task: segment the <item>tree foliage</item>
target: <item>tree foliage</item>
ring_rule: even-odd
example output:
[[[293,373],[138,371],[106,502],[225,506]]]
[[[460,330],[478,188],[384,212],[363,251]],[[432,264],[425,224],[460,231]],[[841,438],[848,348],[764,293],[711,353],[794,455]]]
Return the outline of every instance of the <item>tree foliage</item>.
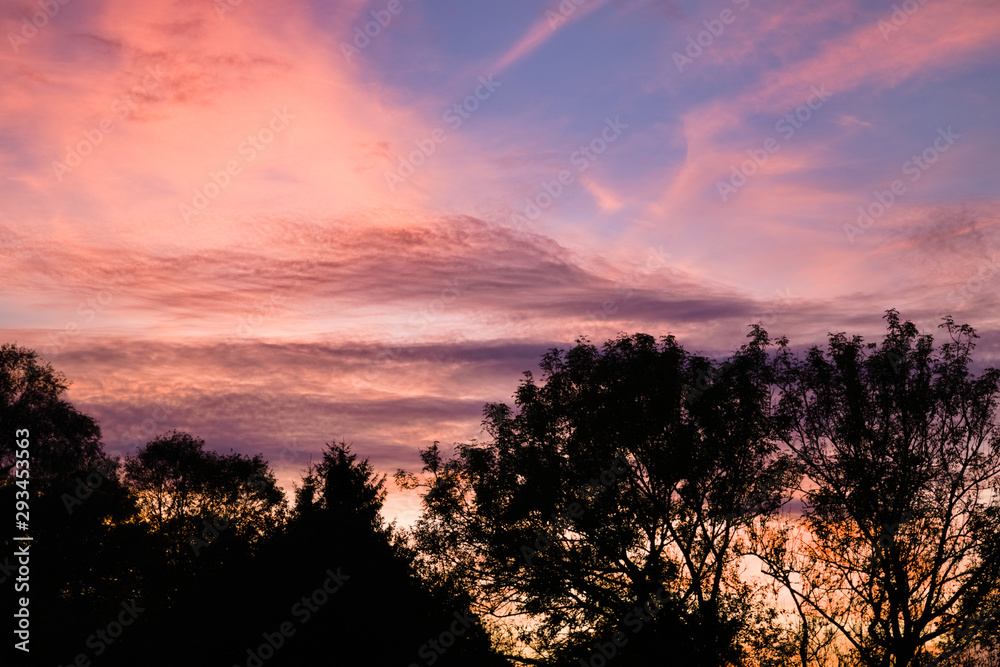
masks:
[[[779,529],[760,532],[758,553],[767,561],[771,573],[793,596],[803,622],[800,662],[821,665],[823,656],[806,650],[822,628],[833,629],[841,641],[828,645],[827,657],[837,654],[842,662],[877,667],[906,667],[955,654],[995,631],[998,612],[997,586],[1000,581],[1000,451],[996,417],[1000,371],[989,369],[976,378],[969,372],[976,331],[947,319],[942,326],[949,339],[939,346],[892,310],[886,313],[887,329],[882,345],[832,333],[826,351],[814,346],[800,359],[785,346],[775,358],[776,379],[781,389],[776,417],[786,425],[786,442],[805,474],[797,491],[806,502],[802,515]]]
[[[40,359],[34,350],[6,343],[0,347],[0,425],[5,429],[4,437],[0,438],[0,476],[9,476],[14,465],[14,446],[13,431],[26,428],[30,434],[33,483],[43,485],[58,480],[64,481],[82,470],[93,469],[107,464],[107,457],[103,454],[100,443],[100,429],[95,420],[79,412],[63,398],[68,386],[66,378]]]
[[[10,506],[27,491],[12,478],[14,429],[31,433],[31,580],[33,656],[39,664],[70,664],[93,647],[91,637],[132,600],[144,613],[99,659],[103,665],[250,664],[263,639],[291,620],[296,631],[266,658],[268,666],[329,663],[457,665],[684,664],[696,667],[994,667],[1000,663],[1000,434],[996,417],[1000,370],[972,373],[976,330],[946,318],[939,343],[890,310],[881,344],[839,333],[800,354],[756,325],[741,348],[723,361],[687,352],[673,336],[623,335],[598,347],[587,341],[543,355],[539,379],[527,372],[510,405],[492,402],[483,409],[488,440],[458,444],[450,455],[436,444],[421,451],[422,474],[396,473],[399,486],[422,489],[423,513],[410,533],[384,520],[385,476],[343,442],[329,445],[305,471],[290,509],[264,457],[210,451],[199,437],[176,431],[156,436],[123,462],[104,455],[97,422],[65,401],[66,379],[30,350],[4,344],[0,353],[0,498]],[[0,556],[0,583],[9,584],[17,565]],[[745,576],[750,563],[763,563],[764,582]],[[774,591],[783,588],[792,609],[776,605]],[[319,596],[334,571],[339,587]],[[8,555],[16,545],[7,534],[0,541]],[[306,598],[315,608],[300,617]]]
[[[345,442],[328,445],[320,462],[310,466],[303,477],[302,485],[296,490],[295,517],[301,521],[320,515],[331,521],[354,524],[377,533],[383,533],[386,529],[381,511],[386,496],[385,476],[378,476],[367,458],[359,462]]]
[[[520,642],[530,649],[520,657],[551,664],[591,657],[598,644],[622,633],[626,643],[615,651],[622,664],[643,664],[666,651],[689,664],[737,664],[746,658],[741,645],[754,619],[749,587],[737,577],[742,544],[741,528],[776,512],[795,471],[789,460],[779,453],[770,413],[766,333],[755,328],[748,343],[724,365],[685,351],[673,337],[623,336],[598,348],[584,340],[568,351],[553,350],[543,357],[541,384],[528,371],[515,396],[515,407],[492,403],[484,409],[491,442],[458,445],[454,457],[444,460],[436,446],[424,451],[424,514],[416,530],[417,543],[442,575],[458,578],[476,597],[479,609],[497,619],[521,619]],[[412,488],[422,481],[401,470],[396,481]]]
[[[200,547],[209,545],[208,535],[215,539],[217,532],[225,536],[224,542],[235,539],[252,546],[280,527],[286,512],[284,493],[261,455],[250,457],[237,453],[224,455],[204,449],[204,441],[189,434],[175,431],[154,438],[124,462],[124,478],[137,495],[141,515],[153,530],[166,536],[176,553],[200,553]]]

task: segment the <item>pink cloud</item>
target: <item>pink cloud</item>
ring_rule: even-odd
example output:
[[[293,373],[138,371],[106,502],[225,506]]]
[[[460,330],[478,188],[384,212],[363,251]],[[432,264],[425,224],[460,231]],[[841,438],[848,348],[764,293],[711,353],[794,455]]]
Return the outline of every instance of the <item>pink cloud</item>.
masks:
[[[557,30],[565,28],[569,24],[585,17],[608,3],[611,0],[589,0],[583,3],[566,2],[546,11],[545,16],[537,20],[518,41],[499,57],[488,71],[499,73],[537,49],[553,37]]]

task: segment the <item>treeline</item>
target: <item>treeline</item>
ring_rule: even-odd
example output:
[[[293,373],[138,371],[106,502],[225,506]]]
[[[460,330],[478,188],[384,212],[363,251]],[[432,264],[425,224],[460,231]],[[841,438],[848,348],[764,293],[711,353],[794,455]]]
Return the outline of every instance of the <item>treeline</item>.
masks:
[[[976,331],[946,318],[939,343],[890,310],[881,344],[833,333],[826,346],[799,352],[755,325],[746,344],[724,361],[689,353],[673,336],[623,335],[598,347],[587,341],[543,355],[539,379],[527,371],[512,404],[488,404],[484,411],[488,441],[458,444],[449,456],[436,445],[420,452],[423,471],[396,473],[398,486],[423,490],[422,517],[408,532],[386,524],[381,514],[386,481],[343,443],[329,443],[321,460],[308,468],[288,503],[263,457],[209,452],[202,440],[182,432],[163,433],[121,461],[104,455],[97,424],[61,399],[66,381],[28,349],[0,347],[0,485],[12,509],[21,490],[15,429],[30,432],[30,664],[50,665],[287,665],[664,665],[774,667],[995,667],[1000,664],[1000,433],[996,417],[1000,370],[970,371]],[[0,560],[4,588],[17,578],[17,563]],[[21,547],[6,534],[4,556]]]
[[[289,504],[263,457],[209,452],[202,440],[180,431],[160,435],[123,460],[111,460],[103,452],[98,424],[62,399],[66,380],[30,350],[6,344],[0,350],[0,424],[4,431],[0,468],[3,504],[12,523],[17,492],[28,489],[28,531],[6,524],[0,556],[0,584],[4,591],[4,665],[231,666],[353,664],[388,665],[508,665],[494,655],[480,620],[469,613],[469,598],[455,587],[422,577],[413,552],[380,515],[386,487],[366,459],[359,461],[345,443],[327,445],[321,460],[308,468]],[[28,598],[29,653],[14,648],[21,597]],[[16,592],[21,542],[11,538],[26,534],[32,536],[23,592]],[[19,460],[14,431],[24,429],[29,456]]]

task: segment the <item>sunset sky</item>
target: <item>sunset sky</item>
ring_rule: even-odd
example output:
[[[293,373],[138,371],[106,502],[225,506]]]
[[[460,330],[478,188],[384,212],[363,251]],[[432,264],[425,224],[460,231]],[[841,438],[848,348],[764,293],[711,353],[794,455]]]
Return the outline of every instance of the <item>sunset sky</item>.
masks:
[[[2,341],[34,348],[73,382],[68,399],[100,421],[109,453],[128,454],[155,434],[177,428],[204,438],[211,449],[265,454],[287,490],[326,441],[344,439],[383,472],[419,468],[418,447],[479,437],[483,403],[509,400],[521,377],[549,347],[567,347],[581,335],[599,343],[621,332],[674,333],[689,350],[724,356],[739,346],[751,321],[802,346],[822,342],[831,330],[878,337],[891,306],[929,332],[945,313],[980,330],[979,362],[1000,364],[1000,122],[1000,4],[995,0],[855,1],[671,0],[455,1],[84,0],[0,1],[0,256]],[[386,513],[410,520],[417,501],[393,491]]]

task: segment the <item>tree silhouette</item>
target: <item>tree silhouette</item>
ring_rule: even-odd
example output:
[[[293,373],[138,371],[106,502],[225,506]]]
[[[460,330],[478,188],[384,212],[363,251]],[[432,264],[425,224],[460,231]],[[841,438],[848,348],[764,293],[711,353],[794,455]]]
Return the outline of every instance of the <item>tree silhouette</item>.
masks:
[[[861,337],[831,334],[827,351],[814,347],[800,360],[784,346],[776,358],[777,379],[782,391],[777,416],[787,424],[786,443],[793,450],[805,475],[799,491],[807,504],[802,515],[778,529],[761,531],[759,554],[768,563],[769,573],[789,591],[801,616],[801,664],[821,664],[822,655],[810,655],[806,646],[824,628],[835,631],[839,641],[829,645],[828,658],[873,667],[924,665],[935,656],[941,662],[995,632],[1000,611],[997,586],[1000,581],[1000,442],[995,419],[1000,371],[991,368],[976,378],[968,371],[976,332],[947,318],[942,326],[951,339],[935,349],[931,335],[920,336],[912,322],[901,323],[895,310],[886,313],[887,329],[883,344],[864,343]]]
[[[27,533],[31,535],[29,581],[17,582],[20,559],[12,555],[26,543],[13,541],[14,530],[6,530],[0,538],[0,584],[8,593],[3,594],[4,616],[13,618],[11,607],[20,596],[29,598],[32,628],[29,655],[34,664],[51,665],[73,657],[94,630],[93,619],[103,617],[125,600],[139,596],[142,585],[138,567],[152,555],[135,520],[138,511],[130,491],[120,483],[117,461],[109,459],[100,448],[101,431],[95,419],[78,411],[63,398],[69,382],[31,350],[8,344],[0,346],[0,499],[5,507],[14,508],[16,494],[27,498],[29,519]],[[28,479],[14,476],[15,440],[26,439]],[[24,653],[14,650],[11,664],[23,664]],[[23,429],[26,438],[15,438],[15,433]],[[29,586],[17,591],[15,583]],[[13,650],[10,643],[2,651]]]
[[[62,397],[68,386],[65,376],[55,371],[50,364],[42,362],[33,350],[5,343],[0,348],[0,425],[4,430],[0,443],[0,477],[8,478],[14,465],[14,430],[25,429],[30,433],[31,475],[33,484],[44,485],[59,481],[64,482],[82,471],[105,467],[109,464],[100,447],[100,429],[92,418],[79,412]]]
[[[314,664],[340,660],[352,664],[409,664],[431,660],[438,665],[507,665],[492,653],[487,635],[460,591],[420,577],[404,538],[382,519],[384,484],[367,460],[359,462],[346,444],[330,446],[319,463],[306,470],[290,522],[283,494],[263,457],[208,452],[202,439],[176,431],[156,437],[121,465],[102,454],[97,423],[61,399],[66,381],[29,350],[4,345],[0,361],[0,426],[11,429],[28,428],[31,442],[32,626],[30,665],[78,664],[80,659],[104,665],[256,664],[267,651],[276,651],[268,666]],[[14,505],[13,438],[4,438],[0,495]],[[94,633],[121,615],[124,604],[140,612],[126,631],[104,644]],[[9,586],[17,572],[17,559],[9,562],[15,546],[8,533],[0,538],[6,558],[0,557],[0,580]],[[332,577],[339,581],[337,593],[317,602]],[[24,655],[8,646],[12,664],[24,664]],[[275,630],[293,626],[298,633],[283,639]],[[4,609],[13,613],[16,596],[4,596]]]
[[[285,498],[267,464],[259,454],[253,458],[237,453],[223,455],[204,449],[205,441],[185,433],[175,431],[156,437],[123,463],[125,479],[137,495],[141,515],[154,531],[165,537],[168,548],[177,560],[184,554],[197,556],[221,536],[223,544],[238,541],[250,548],[281,526],[285,512]]]
[[[553,350],[542,358],[543,384],[537,384],[529,371],[516,394],[516,410],[504,404],[487,405],[485,424],[493,441],[458,445],[454,458],[444,460],[436,446],[422,452],[425,473],[424,513],[416,529],[417,543],[441,576],[455,576],[477,599],[477,609],[499,619],[521,619],[519,640],[530,648],[517,659],[531,665],[614,657],[621,665],[645,664],[669,654],[676,662],[697,665],[735,664],[750,658],[742,646],[756,625],[770,621],[737,574],[742,528],[779,508],[785,487],[793,481],[793,465],[778,453],[770,419],[766,333],[755,328],[748,343],[725,365],[688,353],[670,336],[657,343],[650,335],[622,336],[599,349],[584,340],[568,351]],[[396,481],[411,489],[422,481],[401,470]]]
[[[274,553],[280,560],[273,569],[282,574],[274,578],[275,594],[309,589],[326,569],[335,567],[351,577],[316,619],[303,627],[281,655],[282,665],[312,664],[334,655],[348,663],[397,665],[425,664],[428,658],[436,665],[507,665],[490,651],[489,639],[478,620],[468,614],[468,601],[460,591],[421,580],[413,563],[415,555],[392,526],[385,523],[381,513],[385,493],[384,476],[377,475],[367,458],[359,461],[345,442],[328,445],[320,462],[310,466],[298,490],[292,518]],[[446,638],[445,644],[431,644],[458,627],[462,631]],[[275,609],[289,609],[287,605],[276,605]]]
[[[800,356],[756,325],[741,348],[723,362],[689,353],[671,336],[622,335],[599,348],[586,341],[543,355],[541,380],[526,372],[512,405],[488,403],[483,414],[490,441],[462,443],[447,457],[436,443],[420,452],[424,474],[396,473],[399,486],[422,489],[423,513],[411,533],[384,520],[385,476],[340,441],[305,470],[290,510],[264,457],[208,451],[202,439],[177,431],[159,435],[122,463],[103,454],[98,424],[63,399],[67,381],[25,347],[0,346],[0,499],[15,505],[13,432],[28,429],[30,445],[32,656],[35,665],[74,664],[79,653],[97,659],[90,637],[131,602],[143,615],[99,657],[101,665],[292,665],[336,663],[390,665],[643,665],[673,662],[697,666],[998,667],[1000,659],[1000,432],[997,421],[1000,370],[970,371],[976,331],[946,318],[942,345],[890,310],[881,345],[839,333]],[[760,557],[765,574],[792,599],[792,613],[771,603],[740,573],[749,553]],[[0,584],[11,585],[17,567],[0,555]],[[0,536],[5,555],[15,552],[10,533]],[[793,498],[804,509],[782,511]]]
[[[391,531],[384,525],[381,509],[386,496],[385,476],[378,477],[367,459],[359,462],[345,442],[329,445],[320,462],[309,467],[300,488],[296,492],[295,516],[298,521],[308,521],[320,515],[326,521],[341,524],[353,524],[354,528],[370,530],[378,534],[389,535]]]
[[[425,651],[462,617],[469,621],[458,636],[448,638],[447,650],[432,653],[436,667],[472,664],[499,667],[506,664],[491,653],[488,638],[478,622],[462,615],[467,609],[460,597],[421,581],[412,565],[413,556],[381,518],[384,483],[367,460],[358,461],[345,443],[329,446],[320,461],[306,470],[290,520],[265,537],[257,549],[199,569],[183,581],[169,609],[150,609],[145,623],[130,632],[131,644],[115,654],[113,664],[156,667],[186,663],[200,664],[290,666],[321,664],[353,664],[394,665],[426,664],[419,651]]]

